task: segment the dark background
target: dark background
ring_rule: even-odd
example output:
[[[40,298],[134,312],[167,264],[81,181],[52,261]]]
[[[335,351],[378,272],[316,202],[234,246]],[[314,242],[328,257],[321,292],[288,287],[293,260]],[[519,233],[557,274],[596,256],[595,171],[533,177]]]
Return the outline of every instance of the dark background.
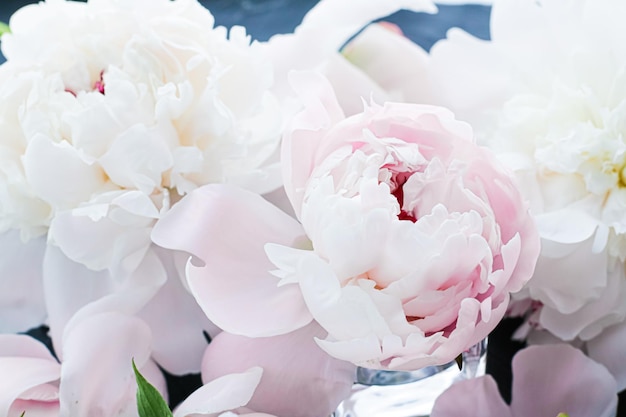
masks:
[[[216,24],[229,27],[236,24],[245,26],[254,39],[261,40],[267,40],[272,34],[291,32],[300,21],[306,12],[317,3],[317,0],[201,0],[200,2],[211,10],[216,20]],[[477,5],[464,5],[462,6],[439,6],[440,12],[435,15],[407,12],[401,12],[397,13],[387,20],[400,24],[406,35],[427,49],[437,40],[443,38],[447,29],[453,26],[461,27],[481,38],[488,38],[489,7]],[[24,5],[39,2],[35,0],[0,0],[0,21],[7,22],[13,12]]]
[[[236,24],[245,26],[253,39],[266,40],[273,34],[291,32],[309,9],[316,4],[318,0],[205,0],[200,2],[212,11],[217,24],[229,27]],[[478,5],[463,5],[461,6],[439,6],[439,13],[435,15],[407,12],[399,12],[386,19],[399,25],[407,36],[427,50],[438,40],[445,37],[446,31],[453,26],[460,27],[480,38],[488,39],[489,35],[488,27],[491,7]],[[496,378],[503,396],[510,401],[510,388],[511,376],[510,365],[512,357],[523,345],[518,343],[511,342],[510,337],[519,322],[515,320],[504,320],[490,336],[489,342],[487,371]],[[176,404],[201,384],[198,374],[179,377],[168,375],[168,381],[172,406]],[[38,2],[31,0],[0,0],[0,21],[8,22],[11,14],[21,6]],[[46,327],[34,330],[30,333],[39,339],[46,340]],[[622,406],[617,415],[626,417],[626,407]],[[619,402],[625,404],[626,398]]]

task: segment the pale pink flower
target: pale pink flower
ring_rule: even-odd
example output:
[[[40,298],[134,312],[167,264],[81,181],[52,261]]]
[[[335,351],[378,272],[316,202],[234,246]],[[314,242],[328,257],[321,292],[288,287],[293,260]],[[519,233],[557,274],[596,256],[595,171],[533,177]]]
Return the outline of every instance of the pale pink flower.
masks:
[[[608,417],[615,416],[617,405],[617,387],[615,381],[606,368],[585,356],[581,351],[566,344],[559,345],[531,346],[517,353],[513,360],[512,402],[510,406],[504,402],[492,377],[488,375],[458,382],[446,390],[435,402],[431,417],[555,417],[561,412],[570,417]]]
[[[330,355],[362,366],[410,369],[447,362],[488,335],[505,313],[511,292],[520,290],[532,274],[539,248],[538,235],[525,205],[508,174],[487,151],[474,145],[470,126],[455,119],[449,111],[440,107],[391,103],[367,106],[362,113],[346,119],[325,79],[313,73],[293,73],[293,83],[306,108],[295,117],[283,140],[282,155],[284,186],[300,223],[254,194],[230,186],[205,186],[182,200],[154,227],[153,238],[157,244],[194,254],[186,270],[191,292],[210,319],[231,333],[257,337],[284,334],[316,320],[328,334],[316,341]]]

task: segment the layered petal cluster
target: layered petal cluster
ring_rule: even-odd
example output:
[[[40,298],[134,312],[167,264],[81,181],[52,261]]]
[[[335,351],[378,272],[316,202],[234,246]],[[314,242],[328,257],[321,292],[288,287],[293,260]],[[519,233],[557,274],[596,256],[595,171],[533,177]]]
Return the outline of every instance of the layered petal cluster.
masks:
[[[441,93],[439,99],[476,127],[477,136],[496,151],[517,174],[524,194],[531,202],[531,209],[537,220],[542,242],[542,251],[535,275],[529,284],[526,295],[537,302],[533,322],[564,340],[592,339],[609,326],[623,321],[626,316],[626,276],[624,270],[626,255],[626,189],[624,175],[626,164],[625,117],[626,59],[622,42],[623,27],[615,21],[626,14],[624,3],[613,0],[590,1],[516,0],[494,2],[491,18],[491,42],[481,41],[459,30],[450,31],[448,39],[435,45],[431,52],[431,76]],[[457,63],[461,62],[472,62],[461,70]]]
[[[0,159],[0,230],[19,229],[24,240],[44,233],[72,259],[98,271],[125,262],[131,264],[147,250],[151,225],[182,195],[202,184],[228,181],[262,193],[280,186],[279,175],[270,159],[278,148],[282,116],[276,99],[269,90],[273,83],[273,66],[259,44],[251,43],[243,28],[214,27],[213,15],[195,0],[93,0],[86,2],[51,0],[19,9],[10,20],[11,32],[2,38],[2,50],[8,61],[0,67],[1,126]]]
[[[563,414],[572,417],[596,416],[601,417],[612,417],[616,415],[618,398],[616,382],[606,368],[590,359],[577,349],[565,344],[556,345],[532,346],[517,353],[513,359],[512,401],[510,406],[504,402],[492,377],[488,375],[455,383],[437,399],[431,413],[432,417],[467,417],[479,415],[483,417],[527,417],[532,416],[551,417]]]
[[[156,225],[152,238],[160,245],[186,250],[200,259],[187,264],[189,287],[209,318],[229,332],[256,337],[285,333],[315,319],[328,334],[317,342],[330,355],[362,366],[409,370],[447,362],[488,335],[505,313],[511,292],[519,291],[532,274],[539,250],[538,234],[525,205],[510,176],[487,151],[474,145],[471,128],[441,107],[389,103],[369,106],[361,113],[346,119],[326,79],[314,73],[293,73],[292,81],[306,108],[294,118],[283,140],[282,158],[285,187],[299,223],[265,201],[241,190],[222,186],[206,186],[189,195]],[[227,235],[219,244],[203,241],[203,235]]]
[[[282,111],[271,89],[274,75],[273,64],[261,45],[251,41],[242,28],[215,27],[212,14],[195,0],[93,0],[86,2],[52,0],[20,8],[10,19],[11,32],[2,37],[2,51],[7,60],[0,68],[0,233],[4,232],[0,241],[7,256],[1,263],[0,332],[23,331],[47,321],[59,357],[66,325],[79,314],[113,310],[142,316],[154,331],[154,353],[161,366],[176,374],[199,371],[205,340],[201,331],[214,329],[181,283],[174,254],[156,250],[149,237],[153,223],[183,195],[199,185],[214,182],[231,182],[263,194],[281,184],[274,157],[281,137]]]

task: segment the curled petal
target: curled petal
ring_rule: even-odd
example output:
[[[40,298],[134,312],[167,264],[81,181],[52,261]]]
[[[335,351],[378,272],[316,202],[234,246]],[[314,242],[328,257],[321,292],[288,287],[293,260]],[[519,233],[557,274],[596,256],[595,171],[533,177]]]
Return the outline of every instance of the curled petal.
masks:
[[[5,335],[0,335],[0,345],[2,349],[0,357],[0,415],[8,416],[13,403],[28,390],[34,397],[43,390],[47,390],[45,383],[58,381],[61,371],[61,366],[46,350],[45,346],[29,336]]]
[[[207,316],[219,327],[232,333],[252,336],[268,336],[285,333],[305,325],[311,321],[311,315],[307,310],[297,285],[278,286],[278,279],[269,272],[275,269],[265,254],[264,245],[268,242],[291,245],[303,235],[301,226],[292,218],[278,209],[256,194],[227,185],[208,185],[194,191],[180,201],[157,223],[152,234],[153,241],[164,247],[188,252],[201,260],[205,266],[195,266],[193,260],[187,266],[187,279],[192,293]]]
[[[246,405],[252,396],[261,378],[263,371],[260,367],[254,367],[240,373],[236,373],[225,375],[206,384],[193,393],[181,404],[177,408],[174,413],[174,417],[201,416],[207,417],[216,416],[218,413],[235,409]]]

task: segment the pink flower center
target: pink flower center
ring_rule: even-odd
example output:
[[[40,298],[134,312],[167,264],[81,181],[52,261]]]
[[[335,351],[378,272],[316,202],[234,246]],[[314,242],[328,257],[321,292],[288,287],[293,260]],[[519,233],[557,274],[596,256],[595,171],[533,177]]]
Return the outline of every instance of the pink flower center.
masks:
[[[100,79],[94,83],[94,85],[93,89],[98,91],[102,94],[105,94],[105,85],[103,79],[103,75],[104,71],[101,71],[100,74]]]
[[[392,180],[392,184],[395,184],[395,188],[392,189],[391,193],[397,200],[399,204],[400,210],[398,217],[401,220],[408,220],[416,223],[417,219],[413,213],[408,212],[403,209],[404,205],[404,192],[403,187],[412,173],[408,172],[399,172],[393,174]]]

